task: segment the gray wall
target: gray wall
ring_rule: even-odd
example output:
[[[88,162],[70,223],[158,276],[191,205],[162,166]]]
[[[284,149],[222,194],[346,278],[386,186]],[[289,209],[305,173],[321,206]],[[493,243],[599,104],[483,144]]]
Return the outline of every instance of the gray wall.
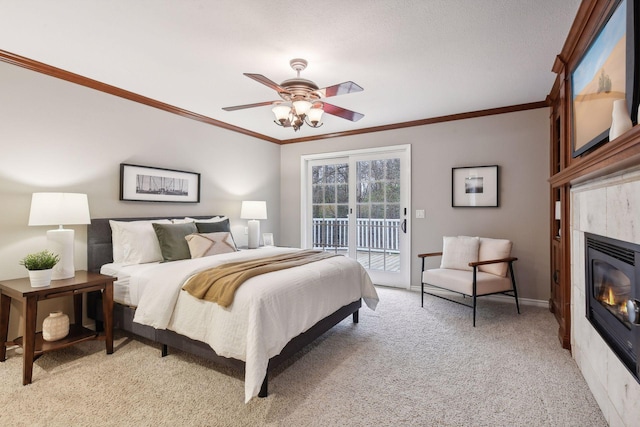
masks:
[[[239,219],[241,200],[267,200],[269,220],[262,221],[262,231],[279,232],[280,146],[175,115],[11,65],[0,63],[0,213],[0,280],[27,276],[27,271],[17,263],[25,254],[45,248],[46,243],[45,230],[56,227],[27,227],[32,193],[38,191],[59,191],[88,193],[91,218],[115,216],[156,216],[218,213],[229,215],[238,245],[247,244],[244,229],[246,221]],[[119,201],[119,164],[123,162],[197,172],[201,173],[201,202],[197,204],[130,202]],[[76,232],[75,247],[75,262],[77,270],[86,268],[86,226],[72,226]],[[39,324],[49,308],[63,302],[51,299],[49,306],[40,308]],[[17,310],[12,310],[10,329],[14,335],[17,331]]]
[[[399,144],[412,144],[412,247],[411,254],[412,288],[420,285],[420,264],[416,254],[441,250],[443,235],[474,235],[511,239],[514,243],[514,255],[520,258],[515,266],[521,297],[547,302],[549,297],[548,164],[549,158],[548,127],[549,110],[539,109],[410,128],[297,144],[283,145],[281,152],[281,234],[278,239],[283,245],[300,245],[300,155],[342,151]],[[461,166],[500,165],[500,208],[451,208],[451,168]],[[426,219],[415,219],[415,209],[425,209]]]

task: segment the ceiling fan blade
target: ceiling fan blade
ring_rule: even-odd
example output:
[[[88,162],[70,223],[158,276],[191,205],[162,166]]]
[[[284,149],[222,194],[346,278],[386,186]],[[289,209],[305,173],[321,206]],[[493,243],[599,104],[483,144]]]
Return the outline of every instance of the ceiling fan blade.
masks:
[[[363,88],[351,81],[347,81],[342,83],[320,89],[316,91],[322,98],[330,97],[340,95],[357,92],[363,91]]]
[[[348,120],[355,122],[359,120],[365,116],[360,113],[349,110],[327,103],[323,103],[324,105],[323,109],[325,113],[333,115]]]
[[[265,85],[278,92],[286,92],[288,91],[276,83],[261,74],[243,73],[246,76],[256,81]]]
[[[249,108],[271,105],[280,101],[267,101],[265,102],[256,103],[250,104],[240,105],[222,108],[223,110],[228,111],[234,111]]]

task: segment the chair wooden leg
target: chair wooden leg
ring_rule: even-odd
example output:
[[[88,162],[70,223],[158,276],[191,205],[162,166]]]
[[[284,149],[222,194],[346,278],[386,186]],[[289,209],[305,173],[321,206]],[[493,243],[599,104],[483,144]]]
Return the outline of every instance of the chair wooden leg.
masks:
[[[476,325],[476,317],[477,295],[477,268],[475,265],[473,268],[473,280],[472,284],[473,310],[473,327],[477,326]]]
[[[421,307],[424,307],[424,282],[422,282],[421,285]]]
[[[475,294],[473,296],[473,327],[477,326],[476,325],[476,302],[477,298]]]
[[[513,291],[516,303],[517,311],[518,314],[520,314],[519,302],[518,299],[517,290],[514,272],[513,269],[512,262],[509,263],[509,267],[512,283]]]

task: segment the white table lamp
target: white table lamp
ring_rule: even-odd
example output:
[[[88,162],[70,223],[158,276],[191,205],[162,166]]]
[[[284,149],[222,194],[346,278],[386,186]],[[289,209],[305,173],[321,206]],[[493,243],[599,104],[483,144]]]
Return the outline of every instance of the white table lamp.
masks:
[[[60,228],[47,231],[48,246],[52,252],[59,255],[60,260],[53,269],[52,280],[56,280],[70,278],[75,276],[74,254],[74,229],[64,229],[62,225],[69,225],[90,224],[90,218],[87,195],[76,193],[33,193],[28,226],[58,225]]]
[[[267,210],[265,201],[243,201],[240,215],[241,219],[248,219],[248,249],[254,249],[259,247],[260,225],[259,219],[267,219]]]

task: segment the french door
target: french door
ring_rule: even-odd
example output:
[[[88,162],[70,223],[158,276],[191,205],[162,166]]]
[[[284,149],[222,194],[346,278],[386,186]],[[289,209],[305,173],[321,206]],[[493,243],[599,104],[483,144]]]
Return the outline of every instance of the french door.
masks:
[[[344,254],[355,259],[362,264],[376,284],[408,288],[410,283],[410,235],[408,231],[410,216],[410,145],[309,156],[303,156],[304,177],[303,182],[303,231],[303,246]]]

